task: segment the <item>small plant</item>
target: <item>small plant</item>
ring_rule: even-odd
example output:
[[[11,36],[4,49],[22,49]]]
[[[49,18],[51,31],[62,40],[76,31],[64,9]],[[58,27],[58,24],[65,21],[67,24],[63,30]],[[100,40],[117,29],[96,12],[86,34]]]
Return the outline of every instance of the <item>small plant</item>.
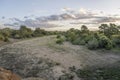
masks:
[[[57,39],[56,43],[59,44],[63,44],[64,40],[63,38],[58,38],[60,39]]]
[[[3,41],[5,39],[3,35],[0,35],[0,41]]]
[[[58,62],[56,62],[55,65],[59,66],[61,64]]]
[[[4,41],[7,42],[9,41],[9,38],[7,37],[5,37]]]
[[[76,67],[74,66],[70,67],[69,66],[70,71],[75,72],[76,71]]]
[[[68,73],[64,73],[66,74],[60,76],[58,80],[73,80],[74,76],[74,75]]]
[[[61,38],[61,35],[57,35],[56,39],[57,37],[58,39]]]

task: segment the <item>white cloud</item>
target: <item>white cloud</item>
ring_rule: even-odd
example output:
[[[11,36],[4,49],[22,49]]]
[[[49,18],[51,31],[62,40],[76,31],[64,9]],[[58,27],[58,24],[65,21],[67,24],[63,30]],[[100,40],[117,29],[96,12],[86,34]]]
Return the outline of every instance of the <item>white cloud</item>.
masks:
[[[82,14],[87,14],[88,11],[86,9],[82,8],[79,8],[81,9],[77,11],[80,12]]]
[[[73,14],[77,14],[75,13],[79,14],[88,15],[101,16],[106,16],[108,15],[104,13],[106,12],[95,10],[94,11],[83,8],[81,8],[77,10],[67,7],[64,8],[62,8],[61,11],[65,13],[68,13],[72,15]]]

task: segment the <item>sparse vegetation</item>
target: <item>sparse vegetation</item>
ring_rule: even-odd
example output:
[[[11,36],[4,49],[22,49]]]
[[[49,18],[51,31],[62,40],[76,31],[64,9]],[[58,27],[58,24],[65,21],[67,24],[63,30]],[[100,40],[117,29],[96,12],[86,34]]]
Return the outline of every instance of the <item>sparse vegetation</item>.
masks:
[[[120,48],[118,45],[120,44],[120,39],[119,41],[120,35],[120,31],[119,26],[118,26],[114,24],[108,24],[110,25],[106,24],[101,24],[101,26],[100,26],[98,31],[88,31],[90,30],[86,27],[88,26],[83,25],[81,28],[81,30],[75,29],[73,28],[69,30],[65,33],[63,35],[65,36],[66,40],[66,41],[70,41],[72,44],[77,45],[84,45],[88,47],[88,49],[96,50],[97,49],[104,49],[109,50],[113,48],[119,47]]]
[[[85,80],[120,80],[120,68],[118,67],[106,67],[108,68],[104,68],[90,69],[78,69],[76,72],[76,73],[78,76],[79,77],[84,79]]]
[[[66,73],[65,74],[60,76],[58,80],[73,80],[74,76],[74,75]]]
[[[9,29],[11,28],[6,28],[0,29],[0,41],[3,41],[8,42],[10,38],[17,39],[22,39],[35,37],[39,37],[47,35],[52,35],[60,33],[56,31],[46,31],[42,29],[38,28],[37,28],[34,30],[31,29],[23,25],[21,25],[19,30]]]

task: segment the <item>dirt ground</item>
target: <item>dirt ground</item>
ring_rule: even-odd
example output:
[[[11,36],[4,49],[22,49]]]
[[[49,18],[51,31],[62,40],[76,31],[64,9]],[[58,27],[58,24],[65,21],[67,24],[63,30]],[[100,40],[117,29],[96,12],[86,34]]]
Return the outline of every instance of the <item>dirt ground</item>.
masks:
[[[11,54],[25,55],[24,56],[24,58],[19,58],[19,56],[17,56],[17,60],[18,58],[20,62],[21,59],[32,59],[34,58],[32,57],[37,58],[33,60],[31,60],[35,63],[37,59],[38,58],[38,59],[41,58],[46,60],[51,61],[57,64],[57,65],[51,67],[52,71],[52,76],[56,79],[61,75],[66,72],[70,72],[69,68],[75,66],[75,68],[80,69],[78,68],[91,67],[97,67],[107,66],[113,64],[114,64],[120,61],[120,55],[118,54],[103,52],[102,53],[98,51],[93,51],[89,50],[86,48],[82,46],[79,46],[73,45],[65,41],[63,45],[59,45],[55,43],[56,39],[55,36],[46,36],[44,37],[31,39],[18,42],[16,42],[12,44],[5,45],[0,48],[0,53]],[[0,63],[5,63],[3,59],[1,57],[2,61],[0,61]],[[76,77],[75,78],[74,80],[81,80]],[[3,67],[5,66],[1,64],[0,66],[4,66]],[[32,67],[30,66],[25,66],[28,67]],[[52,79],[47,79],[50,80],[54,80]],[[40,79],[36,79],[34,80],[38,80]],[[29,78],[28,80],[30,80]]]

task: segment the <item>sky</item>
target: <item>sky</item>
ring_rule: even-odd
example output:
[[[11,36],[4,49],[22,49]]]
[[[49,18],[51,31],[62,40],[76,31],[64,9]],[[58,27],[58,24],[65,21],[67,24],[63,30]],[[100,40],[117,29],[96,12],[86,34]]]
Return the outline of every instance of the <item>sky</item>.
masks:
[[[59,14],[63,12],[63,8],[73,9],[78,10],[82,8],[83,9],[85,9],[93,11],[98,11],[103,12],[109,14],[120,14],[120,0],[0,0],[0,18],[11,18],[15,17],[17,18],[21,18],[25,16],[46,16],[54,14]]]

